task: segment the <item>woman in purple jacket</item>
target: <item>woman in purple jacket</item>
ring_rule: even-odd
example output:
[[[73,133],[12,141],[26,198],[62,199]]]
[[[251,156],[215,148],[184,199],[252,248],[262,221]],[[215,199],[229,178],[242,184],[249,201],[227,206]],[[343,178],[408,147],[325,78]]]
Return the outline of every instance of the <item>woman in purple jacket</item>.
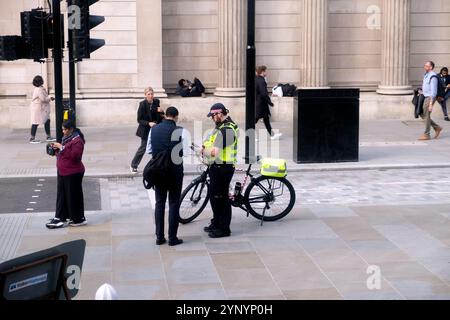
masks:
[[[82,162],[85,141],[84,136],[80,130],[75,127],[73,121],[67,121],[63,123],[63,132],[64,136],[61,144],[59,143],[53,143],[52,146],[55,151],[57,159],[57,170],[58,174],[57,183],[57,193],[56,212],[55,217],[46,224],[47,228],[52,229],[63,228],[69,226],[76,227],[86,225],[86,220],[84,214],[84,202],[82,184],[83,176],[84,178],[85,168]]]

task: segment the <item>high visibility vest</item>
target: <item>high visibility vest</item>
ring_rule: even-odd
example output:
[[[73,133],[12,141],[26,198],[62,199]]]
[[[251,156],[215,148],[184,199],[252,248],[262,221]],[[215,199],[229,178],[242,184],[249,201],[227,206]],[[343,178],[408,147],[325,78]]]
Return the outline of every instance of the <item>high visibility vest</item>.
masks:
[[[219,155],[215,157],[209,157],[209,162],[219,164],[237,164],[238,134],[238,127],[235,123],[229,122],[221,125],[219,128],[215,129],[209,138],[204,144],[205,148],[209,149],[215,146],[215,142],[221,131],[221,129],[228,128],[232,129],[234,134],[234,139],[233,144],[229,145],[222,149],[220,151]]]

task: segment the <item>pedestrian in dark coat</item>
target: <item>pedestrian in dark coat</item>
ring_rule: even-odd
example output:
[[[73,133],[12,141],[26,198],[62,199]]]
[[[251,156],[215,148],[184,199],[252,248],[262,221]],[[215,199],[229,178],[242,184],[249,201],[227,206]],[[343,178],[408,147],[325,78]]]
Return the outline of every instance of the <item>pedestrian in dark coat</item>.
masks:
[[[267,70],[267,66],[260,66],[256,68],[256,124],[262,119],[268,132],[272,139],[276,139],[281,137],[280,133],[274,135],[270,121],[271,113],[269,108],[274,106],[270,98],[267,87],[267,83],[265,79]]]
[[[136,153],[131,163],[130,169],[132,174],[136,174],[138,171],[138,167],[141,162],[144,155],[146,151],[148,138],[150,130],[152,127],[162,122],[163,118],[163,112],[160,106],[160,100],[154,98],[154,93],[153,88],[149,87],[145,89],[145,93],[146,99],[141,101],[137,112],[137,121],[139,124],[136,134],[141,140],[141,144]]]
[[[164,181],[155,181],[155,196],[156,202],[155,209],[156,241],[156,245],[162,245],[166,243],[165,232],[165,209],[167,197],[169,201],[169,226],[168,230],[169,238],[168,246],[175,246],[183,243],[183,240],[177,237],[179,222],[179,218],[180,202],[183,184],[184,170],[182,157],[184,155],[182,147],[179,151],[178,146],[183,146],[183,129],[176,124],[179,118],[179,111],[174,107],[169,107],[166,111],[166,119],[151,130],[150,137],[150,143],[153,157],[158,157],[158,154],[168,151],[171,156],[168,171]]]

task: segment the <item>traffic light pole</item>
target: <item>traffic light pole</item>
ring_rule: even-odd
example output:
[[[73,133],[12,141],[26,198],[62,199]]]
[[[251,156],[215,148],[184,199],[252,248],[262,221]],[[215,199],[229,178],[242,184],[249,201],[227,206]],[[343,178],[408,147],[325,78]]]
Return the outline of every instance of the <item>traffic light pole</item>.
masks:
[[[72,30],[69,29],[69,38],[68,43],[69,51],[68,49],[69,55],[69,88],[70,102],[70,106],[73,110],[74,116],[74,124],[76,127],[76,65],[74,60],[73,47]]]
[[[61,20],[61,13],[60,0],[53,0],[52,3],[53,20],[54,28],[53,40],[54,46],[53,51],[54,73],[55,106],[56,126],[56,137],[58,142],[61,142],[63,136],[62,132],[63,112],[64,114],[63,105],[63,87],[62,64],[62,60],[63,56],[62,47]]]
[[[255,38],[255,0],[248,0],[247,39],[247,51],[246,84],[246,139],[245,154],[247,163],[255,163],[255,108],[256,101],[255,78],[256,55]]]

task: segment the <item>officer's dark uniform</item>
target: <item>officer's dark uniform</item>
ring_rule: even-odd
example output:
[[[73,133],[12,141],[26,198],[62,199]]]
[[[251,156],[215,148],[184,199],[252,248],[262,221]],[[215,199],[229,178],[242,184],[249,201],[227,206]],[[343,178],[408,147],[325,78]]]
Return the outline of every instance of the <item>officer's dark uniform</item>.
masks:
[[[209,140],[204,143],[206,148],[216,147],[220,150],[219,154],[215,158],[210,160],[212,163],[209,170],[210,182],[210,202],[213,212],[213,218],[209,227],[204,230],[208,232],[210,237],[215,238],[229,236],[231,233],[230,227],[232,215],[232,209],[229,197],[229,187],[235,171],[235,165],[237,161],[237,153],[238,127],[229,116],[222,124],[217,125]]]
[[[179,215],[180,201],[182,189],[184,172],[182,160],[183,152],[181,148],[180,155],[180,164],[174,164],[172,161],[170,172],[165,182],[155,184],[155,196],[156,200],[155,213],[156,235],[157,241],[164,242],[164,221],[165,205],[167,198],[167,194],[169,194],[169,245],[177,240],[177,234],[179,223]],[[171,150],[181,142],[181,133],[179,141],[172,141],[172,135],[175,130],[182,130],[182,128],[177,126],[175,121],[166,119],[156,126],[151,129],[151,139],[152,155],[155,156],[159,153],[166,150]]]

